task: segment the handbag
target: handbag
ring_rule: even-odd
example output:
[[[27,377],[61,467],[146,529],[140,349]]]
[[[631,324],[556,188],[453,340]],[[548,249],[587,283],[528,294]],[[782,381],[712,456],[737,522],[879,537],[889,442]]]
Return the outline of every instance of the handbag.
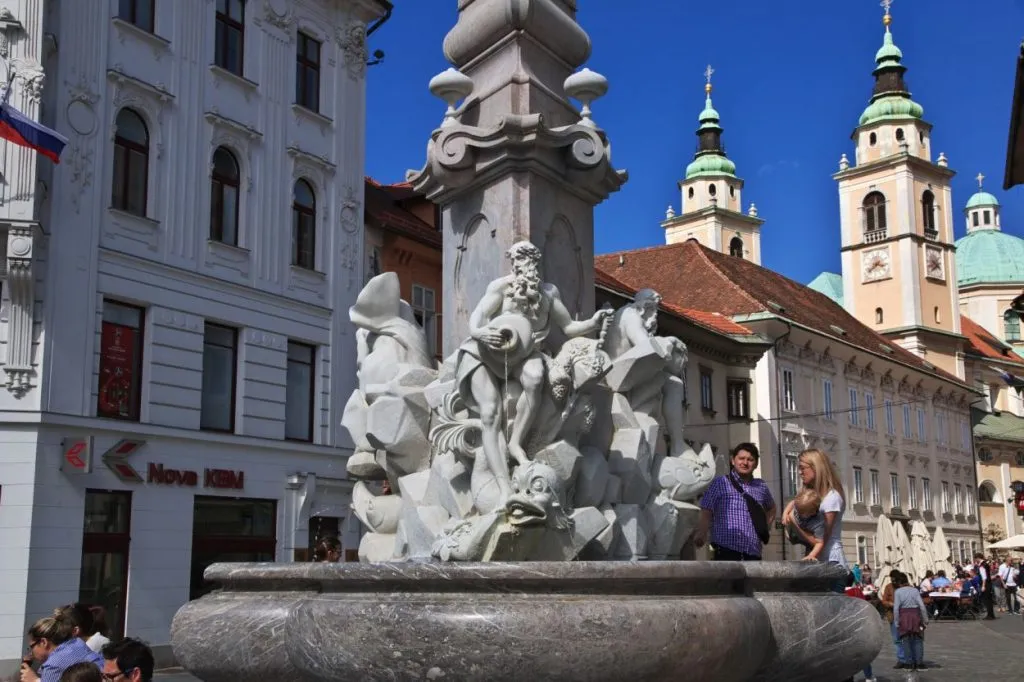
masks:
[[[756,533],[759,539],[763,545],[767,545],[770,540],[770,532],[765,511],[759,503],[743,489],[741,485],[734,479],[730,473],[726,476],[733,486],[743,497],[746,503],[750,517]]]

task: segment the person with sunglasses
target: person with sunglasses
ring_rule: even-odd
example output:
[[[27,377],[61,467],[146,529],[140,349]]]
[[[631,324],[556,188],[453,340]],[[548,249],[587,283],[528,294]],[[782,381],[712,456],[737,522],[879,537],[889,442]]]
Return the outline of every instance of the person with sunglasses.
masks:
[[[18,682],[58,682],[64,670],[77,663],[87,662],[99,667],[104,663],[102,657],[88,648],[83,640],[74,635],[74,623],[65,615],[59,612],[55,615],[39,619],[28,631],[29,643],[28,650],[29,656],[23,661]],[[40,663],[37,673],[30,665],[33,660]]]
[[[105,682],[152,682],[155,664],[153,654],[149,646],[139,640],[131,638],[127,638],[105,645],[102,650],[103,664],[102,670]]]

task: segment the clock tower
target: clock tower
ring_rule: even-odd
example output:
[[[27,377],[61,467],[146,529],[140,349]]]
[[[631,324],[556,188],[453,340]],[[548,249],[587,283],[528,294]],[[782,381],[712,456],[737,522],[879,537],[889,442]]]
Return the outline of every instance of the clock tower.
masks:
[[[960,323],[953,240],[953,216],[950,181],[954,174],[943,153],[932,161],[931,125],[923,120],[923,108],[913,100],[905,82],[902,51],[894,44],[889,0],[884,1],[884,43],[876,54],[875,83],[871,99],[852,136],[856,146],[853,164],[844,153],[834,178],[838,182],[841,222],[843,305],[855,317],[901,346],[955,375],[962,375]]]
[[[723,144],[719,113],[713,108],[711,77],[714,71],[709,64],[705,72],[705,105],[699,116],[697,148],[694,159],[686,168],[685,177],[679,184],[681,195],[680,211],[677,215],[670,205],[662,225],[666,232],[666,244],[680,243],[693,238],[709,248],[760,264],[760,228],[764,221],[758,216],[756,207],[752,204],[744,214],[742,207],[741,192],[745,182],[735,174],[736,166],[727,156]]]

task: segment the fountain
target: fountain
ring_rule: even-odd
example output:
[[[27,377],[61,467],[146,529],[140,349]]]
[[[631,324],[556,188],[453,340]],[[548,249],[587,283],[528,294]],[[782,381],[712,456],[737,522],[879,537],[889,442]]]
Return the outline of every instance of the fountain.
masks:
[[[874,659],[887,635],[876,612],[864,602],[827,591],[844,570],[810,563],[714,563],[677,560],[700,511],[694,503],[716,473],[710,448],[690,446],[684,437],[682,373],[688,356],[681,340],[656,335],[659,295],[646,289],[620,310],[593,310],[593,207],[626,182],[626,174],[612,168],[608,138],[595,122],[591,105],[608,90],[604,77],[580,67],[590,53],[589,39],[575,20],[575,0],[459,0],[459,21],[444,42],[446,55],[455,67],[433,78],[429,88],[449,106],[432,136],[424,169],[409,175],[415,187],[441,206],[444,233],[445,362],[438,368],[392,272],[370,279],[349,313],[358,337],[358,388],[347,400],[343,421],[357,447],[346,465],[354,480],[353,511],[368,530],[360,544],[360,564],[217,564],[205,573],[221,589],[181,608],[171,629],[174,651],[181,664],[205,682],[388,680],[675,680],[843,680]],[[577,112],[564,95],[582,103]]]

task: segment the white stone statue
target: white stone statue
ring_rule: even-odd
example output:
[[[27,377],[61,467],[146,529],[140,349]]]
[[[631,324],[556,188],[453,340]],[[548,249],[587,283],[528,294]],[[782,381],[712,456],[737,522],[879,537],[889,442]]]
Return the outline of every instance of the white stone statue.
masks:
[[[655,336],[659,295],[647,289],[616,313],[607,308],[582,321],[572,320],[555,287],[540,281],[540,250],[522,241],[508,250],[513,273],[491,283],[471,316],[471,336],[438,368],[433,366],[422,330],[412,322],[393,273],[385,273],[369,281],[349,314],[359,329],[359,386],[346,405],[343,421],[356,446],[346,468],[357,481],[352,508],[368,529],[359,548],[363,561],[414,560],[490,561],[675,558],[692,531],[698,511],[691,503],[715,475],[709,447],[697,454],[684,442],[683,388],[686,348],[680,340]],[[373,482],[386,480],[391,493],[376,494]],[[556,330],[569,339],[555,348],[550,333]],[[663,427],[671,446],[664,448]]]

